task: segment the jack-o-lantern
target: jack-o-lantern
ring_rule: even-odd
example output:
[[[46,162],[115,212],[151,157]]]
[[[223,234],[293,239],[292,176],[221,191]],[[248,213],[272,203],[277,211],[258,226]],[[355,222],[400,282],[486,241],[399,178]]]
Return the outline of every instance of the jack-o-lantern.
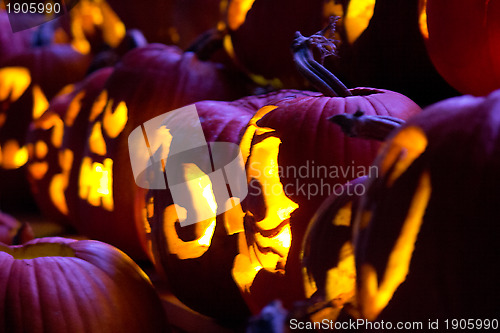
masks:
[[[13,217],[7,214],[0,212],[0,243],[8,245],[21,244],[26,242],[34,238],[33,232],[30,226],[26,223],[22,223]]]
[[[224,1],[218,0],[176,0],[166,1],[158,0],[145,2],[133,1],[107,0],[128,28],[135,28],[141,30],[149,41],[155,43],[162,43],[170,45],[176,45],[183,49],[185,49],[195,41],[198,36],[208,30],[215,29],[220,19],[220,7]]]
[[[319,89],[325,94],[283,100],[261,109],[250,122],[241,142],[241,147],[245,160],[250,194],[243,203],[244,230],[239,233],[239,253],[235,259],[232,274],[252,310],[257,312],[272,300],[279,297],[288,308],[295,300],[304,298],[299,257],[303,237],[309,221],[320,204],[334,189],[347,181],[369,173],[369,166],[376,154],[379,144],[365,140],[345,138],[341,131],[326,119],[339,114],[354,114],[360,109],[371,115],[394,116],[405,119],[420,111],[419,107],[407,97],[391,91],[368,88],[346,89],[336,77],[315,61],[309,48],[312,44],[326,42],[318,34],[306,39],[300,35],[296,38],[295,59],[300,71]]]
[[[79,0],[66,5],[69,12],[69,20],[64,21],[66,31],[68,35],[69,41],[75,49],[82,53],[97,53],[107,47],[116,48],[125,36],[126,30],[125,25],[120,20],[116,14],[105,0]]]
[[[409,97],[420,105],[428,105],[445,98],[457,95],[457,92],[446,83],[437,72],[429,58],[419,27],[419,0],[407,0],[403,1],[391,0],[351,0],[344,18],[344,27],[349,42],[339,45],[339,58],[330,59],[329,64],[347,84],[355,86],[364,86],[377,87],[396,91]]]
[[[481,1],[468,0],[456,1],[444,1],[420,0],[422,12],[421,17],[421,29],[430,58],[437,70],[449,84],[464,94],[485,95],[500,87],[500,4],[496,1],[485,0]]]
[[[347,183],[340,187],[328,198],[322,204],[311,221],[304,239],[302,261],[306,296],[312,300],[309,307],[318,312],[313,316],[335,320],[346,303],[355,306],[356,275],[355,269],[354,250],[352,242],[352,212],[356,210],[360,198],[366,191],[365,184],[368,178],[364,176]]]
[[[485,97],[464,96],[449,99],[435,104],[409,120],[402,128],[394,133],[381,151],[376,164],[380,171],[378,178],[371,179],[367,185],[367,193],[361,200],[354,221],[354,239],[357,274],[357,299],[361,315],[368,320],[403,321],[460,318],[496,318],[500,310],[498,302],[500,292],[495,269],[490,263],[497,261],[500,250],[497,235],[500,230],[497,222],[500,218],[497,205],[500,200],[500,178],[498,174],[500,167],[500,90]]]
[[[85,240],[81,241],[53,237],[33,240],[21,246],[7,246],[0,243],[0,291],[0,332],[27,332],[32,333],[45,331],[54,332],[168,332],[165,315],[160,299],[145,273],[125,254],[112,246],[96,241]]]
[[[225,48],[228,53],[238,65],[248,71],[257,82],[263,84],[272,84],[275,88],[292,87],[304,87],[304,80],[298,74],[295,69],[292,57],[289,50],[293,40],[295,31],[301,31],[309,35],[321,29],[323,25],[323,12],[325,4],[323,0],[306,1],[296,0],[273,0],[269,1],[263,0],[230,0],[227,5],[226,23],[229,33],[225,38],[224,43]]]
[[[47,110],[31,124],[27,137],[28,158],[27,169],[32,191],[38,206],[44,215],[52,220],[68,225],[72,225],[76,227],[79,216],[77,206],[79,166],[80,166],[87,133],[88,118],[94,101],[101,92],[107,79],[112,72],[112,68],[105,68],[90,75],[82,82],[66,87],[51,101]]]
[[[1,201],[5,209],[10,209],[20,202],[20,198],[26,197],[28,193],[23,169],[28,157],[25,139],[30,122],[40,117],[48,106],[48,101],[54,97],[62,87],[70,83],[75,82],[83,78],[89,63],[89,57],[78,52],[68,45],[58,45],[54,44],[30,49],[23,53],[4,61],[0,70],[0,144],[1,154],[0,165],[2,169],[1,174],[2,196]]]
[[[181,226],[180,221],[182,217],[178,216],[176,205],[169,190],[150,190],[148,202],[150,206],[148,210],[155,266],[167,280],[171,291],[183,302],[191,308],[206,315],[216,318],[226,325],[234,326],[241,325],[248,316],[249,312],[231,275],[231,270],[235,256],[238,252],[238,234],[242,223],[238,198],[232,198],[234,208],[218,216],[216,208],[212,218],[191,225]],[[195,104],[204,134],[206,142],[210,144],[221,142],[233,144],[236,149],[244,129],[255,112],[260,108],[272,101],[316,94],[311,92],[289,90],[257,96],[250,96],[231,102],[203,101]],[[186,215],[195,215],[219,206],[224,207],[232,202],[225,202],[217,197],[215,191],[211,195],[193,187],[190,193],[197,205],[193,207],[180,207]],[[205,186],[213,185],[214,175],[207,171],[206,164],[210,165],[210,156],[203,157],[196,162],[197,169],[204,170],[201,183]],[[231,157],[231,151],[225,151],[218,159],[221,164],[221,158]]]
[[[78,192],[79,206],[79,220],[76,228],[87,236],[108,242],[122,249],[135,258],[150,252],[147,244],[148,230],[145,212],[145,192],[136,186],[130,164],[130,157],[128,153],[128,136],[136,128],[152,118],[194,102],[207,99],[222,100],[231,100],[242,95],[245,89],[245,81],[240,80],[239,76],[214,63],[200,61],[193,52],[182,53],[178,48],[155,44],[128,52],[115,67],[102,92],[96,99],[88,118],[88,130],[83,154],[79,167],[79,188]]]

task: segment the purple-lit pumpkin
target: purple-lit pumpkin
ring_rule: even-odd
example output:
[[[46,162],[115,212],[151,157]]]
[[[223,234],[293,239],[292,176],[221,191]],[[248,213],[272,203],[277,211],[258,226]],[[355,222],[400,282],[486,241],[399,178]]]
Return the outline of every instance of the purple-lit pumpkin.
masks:
[[[412,322],[420,320],[462,318],[495,318],[500,310],[498,302],[500,290],[494,265],[500,252],[498,239],[500,214],[497,206],[500,201],[500,135],[500,91],[496,91],[486,97],[463,96],[442,101],[429,107],[409,121],[390,138],[380,153],[375,164],[379,169],[379,176],[368,183],[367,193],[362,199],[354,221],[354,238],[357,275],[357,298],[361,315],[370,320],[399,321]]]
[[[237,75],[214,63],[200,61],[193,52],[182,53],[178,48],[159,44],[150,44],[144,47],[136,49],[126,54],[114,68],[103,89],[94,101],[87,119],[88,128],[81,160],[75,167],[79,171],[78,212],[77,230],[90,237],[111,243],[135,258],[151,253],[147,241],[149,230],[146,219],[145,192],[134,183],[128,150],[128,137],[131,131],[152,118],[194,102],[207,99],[218,100],[231,100],[243,95],[246,87],[245,82]]]
[[[218,216],[214,210],[214,218],[181,228],[170,190],[150,190],[148,202],[148,220],[151,227],[151,235],[155,266],[167,280],[172,291],[180,300],[193,309],[206,315],[216,318],[226,325],[240,325],[247,317],[249,312],[231,275],[231,268],[238,249],[238,229],[234,228],[242,223],[238,214],[239,205],[234,209]],[[236,148],[248,123],[257,110],[273,101],[300,96],[315,95],[311,92],[289,90],[263,95],[246,97],[232,102],[206,101],[195,103],[207,143],[220,142],[233,143]],[[200,203],[208,203],[208,199],[203,200],[204,193],[192,191],[191,196],[201,204],[186,212],[189,214],[196,214],[211,207]],[[195,164],[207,174],[201,181],[208,185],[212,181],[206,167],[209,162],[208,156]],[[217,206],[227,205],[214,195],[213,199]],[[233,220],[231,213],[236,213],[237,220]]]
[[[32,48],[3,62],[0,68],[0,123],[1,175],[1,202],[4,209],[11,209],[19,199],[26,196],[27,190],[23,167],[27,160],[26,134],[30,123],[40,117],[48,106],[48,102],[66,85],[80,80],[84,77],[90,60],[89,56],[77,52],[69,45],[58,45],[55,44]]]
[[[269,83],[277,87],[304,87],[304,80],[297,74],[290,51],[290,46],[293,41],[295,32],[299,31],[309,35],[321,29],[324,22],[323,17],[324,1],[320,0],[307,1],[295,0],[252,0],[248,1],[230,0],[227,6],[226,22],[229,32],[224,43],[226,50],[233,58],[237,64],[255,76],[259,76],[258,83]]]
[[[312,304],[323,304],[325,309],[322,313],[313,315],[335,320],[346,303],[355,304],[356,277],[353,245],[352,240],[352,220],[361,196],[366,192],[365,184],[369,177],[363,176],[347,183],[341,187],[337,187],[333,194],[324,201],[311,220],[304,239],[301,257],[306,295],[310,299]],[[369,176],[376,177],[375,171]]]
[[[10,245],[17,242],[21,244],[26,242],[34,238],[33,232],[28,224],[19,222],[18,220],[11,216],[0,211],[0,243]]]
[[[424,39],[431,60],[437,70],[447,82],[463,94],[485,95],[500,87],[500,4],[496,1],[485,0],[481,1],[466,0],[458,1],[448,1],[420,0],[425,15],[423,20],[425,24],[422,29]]]
[[[39,118],[32,122],[27,137],[28,158],[27,169],[27,175],[31,185],[31,190],[42,213],[53,221],[76,227],[79,219],[78,204],[79,165],[81,164],[82,156],[88,129],[88,119],[95,99],[101,93],[106,81],[111,74],[113,68],[105,68],[91,74],[84,80],[63,90],[59,95],[52,99],[47,109]]]
[[[0,291],[0,332],[39,332],[43,331],[58,332],[139,332],[143,331],[156,332],[167,332],[165,316],[161,302],[151,283],[143,271],[128,257],[122,252],[104,243],[86,240],[80,241],[61,238],[40,238],[19,246],[7,246],[0,243]]]
[[[243,203],[244,227],[240,234],[240,248],[233,269],[233,276],[253,311],[257,312],[272,300],[279,297],[288,308],[296,300],[305,298],[299,259],[303,237],[309,221],[323,200],[331,194],[334,187],[365,174],[377,153],[379,143],[355,138],[346,138],[340,130],[326,119],[335,115],[347,113],[352,114],[361,109],[367,114],[394,116],[405,119],[419,112],[420,108],[406,97],[394,92],[370,88],[356,88],[349,91],[354,95],[347,97],[327,97],[320,95],[285,99],[261,109],[250,123],[241,142],[242,151],[248,153],[246,168],[250,193]]]

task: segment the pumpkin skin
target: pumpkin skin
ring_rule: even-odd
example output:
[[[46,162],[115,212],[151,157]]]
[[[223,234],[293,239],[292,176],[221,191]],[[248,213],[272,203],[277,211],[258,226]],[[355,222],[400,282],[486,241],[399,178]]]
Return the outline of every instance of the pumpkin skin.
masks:
[[[34,237],[33,232],[28,224],[23,224],[10,215],[0,212],[0,242],[7,245],[11,245],[13,242],[17,241],[22,244],[33,239]]]
[[[115,67],[103,90],[95,101],[88,119],[88,130],[82,159],[79,169],[79,220],[76,228],[82,233],[90,237],[105,241],[122,249],[134,258],[144,258],[150,254],[145,216],[145,192],[136,186],[130,165],[130,157],[128,153],[128,136],[134,129],[152,118],[194,102],[207,99],[222,100],[231,100],[243,95],[246,87],[240,77],[214,63],[201,61],[191,52],[183,53],[176,47],[166,46],[158,44],[152,44],[127,53]],[[98,193],[99,185],[91,177],[106,178],[106,194]]]
[[[497,259],[499,248],[496,236],[499,230],[496,204],[500,199],[498,170],[499,166],[500,90],[485,97],[462,96],[439,102],[413,118],[391,137],[375,162],[380,171],[380,178],[371,180],[366,194],[361,201],[355,219],[355,253],[358,276],[357,280],[358,302],[362,316],[370,320],[415,320],[427,318],[464,318],[472,316],[494,319],[500,309],[497,300],[500,294],[494,271],[488,263]]]
[[[13,33],[11,27],[9,19],[7,14],[4,9],[0,9],[0,65],[3,60],[8,58],[13,55],[21,53],[29,47],[30,43],[31,31],[25,31],[18,33]]]
[[[360,198],[366,191],[365,184],[369,177],[365,176],[355,179],[345,184],[323,202],[311,220],[304,239],[301,258],[304,277],[304,284],[307,297],[312,299],[316,303],[323,302],[328,303],[328,312],[329,319],[336,319],[346,303],[355,303],[356,277],[354,258],[354,250],[352,242],[352,218],[359,202]]]
[[[210,29],[215,29],[220,18],[220,0],[176,0],[166,1],[158,0],[145,2],[112,0],[108,0],[111,6],[128,28],[135,28],[141,30],[149,41],[153,43],[161,43],[169,45],[176,45],[183,49],[185,49],[193,43],[199,35]]]
[[[78,226],[79,217],[78,208],[78,187],[79,167],[81,163],[85,141],[87,135],[88,119],[94,101],[101,92],[113,69],[109,67],[97,71],[75,85],[71,85],[62,90],[50,103],[48,108],[41,117],[31,123],[27,137],[28,157],[27,170],[27,176],[31,186],[31,190],[39,208],[44,215],[54,221],[67,225]]]
[[[60,238],[41,238],[29,242],[21,246],[5,246],[0,244],[0,263],[3,268],[0,274],[0,287],[2,291],[0,302],[0,332],[40,332],[45,330],[52,332],[85,332],[89,331],[110,332],[137,332],[145,330],[159,332],[167,331],[162,304],[151,283],[142,270],[125,254],[109,245],[96,241],[78,241]]]
[[[222,324],[234,327],[243,324],[248,316],[249,312],[231,275],[231,268],[238,249],[238,236],[231,227],[232,221],[228,221],[228,213],[221,214],[208,223],[202,222],[180,228],[175,211],[170,213],[174,203],[169,190],[150,190],[149,194],[154,213],[148,218],[150,225],[155,267],[167,279],[171,292],[188,306],[201,313],[218,319]],[[277,92],[264,95],[246,97],[232,102],[206,101],[195,103],[207,143],[226,142],[238,144],[243,131],[255,112],[265,105],[273,101],[300,96],[315,95],[311,92],[290,90]],[[189,244],[194,245],[201,237],[208,235],[208,244],[193,246],[188,250]],[[215,223],[215,227],[210,234],[210,223]],[[216,202],[219,206],[226,203]],[[236,225],[242,222],[237,220]]]
[[[249,194],[243,203],[244,215],[244,231],[239,233],[240,252],[235,260],[232,273],[252,311],[256,313],[272,300],[277,298],[281,299],[286,307],[290,307],[294,301],[305,298],[299,259],[303,237],[309,221],[321,202],[329,195],[328,189],[314,194],[306,192],[308,187],[317,186],[318,192],[326,183],[329,188],[360,176],[358,166],[366,172],[376,154],[378,143],[344,137],[340,130],[327,121],[330,116],[362,110],[369,114],[380,114],[406,118],[419,112],[420,108],[406,97],[397,93],[371,88],[358,88],[350,90],[354,97],[326,97],[320,94],[313,96],[284,100],[266,107],[250,124],[240,144],[243,152],[249,152],[246,166]],[[272,177],[255,178],[266,174],[266,168],[282,168],[282,172],[292,169],[299,173],[301,167],[310,171],[312,166],[335,166],[337,170],[351,170],[345,175],[335,172],[333,176],[296,179],[292,172],[277,179]],[[266,253],[273,253],[274,259],[264,265],[262,257],[257,261],[252,253],[263,253],[262,248],[266,248]],[[279,198],[275,198],[264,190],[258,190],[262,188],[280,189]],[[274,241],[277,248],[272,250],[261,244]],[[288,246],[280,246],[286,242]],[[251,273],[250,278],[245,275]]]
[[[469,0],[447,1],[420,0],[426,6],[427,30],[424,34],[424,38],[429,55],[435,67],[446,81],[463,94],[471,94],[479,96],[485,95],[500,87],[500,24],[498,19],[500,15],[500,4],[496,1],[475,1]]]
[[[41,115],[47,106],[49,100],[54,97],[61,88],[68,84],[83,79],[89,63],[89,57],[73,50],[71,46],[54,44],[31,49],[23,53],[5,60],[0,69],[1,82],[0,87],[2,91],[0,99],[1,110],[0,143],[2,151],[2,171],[0,171],[2,199],[4,209],[14,210],[21,198],[27,199],[29,191],[22,166],[26,163],[27,151],[25,144],[26,135],[30,122]]]
[[[323,1],[319,0],[309,1],[291,0],[255,0],[251,1],[231,0],[228,4],[226,21],[229,33],[225,43],[226,50],[240,66],[249,72],[262,77],[278,88],[299,88],[304,86],[304,80],[297,74],[290,50],[290,46],[293,41],[295,31],[301,31],[306,36],[322,29],[323,22]]]

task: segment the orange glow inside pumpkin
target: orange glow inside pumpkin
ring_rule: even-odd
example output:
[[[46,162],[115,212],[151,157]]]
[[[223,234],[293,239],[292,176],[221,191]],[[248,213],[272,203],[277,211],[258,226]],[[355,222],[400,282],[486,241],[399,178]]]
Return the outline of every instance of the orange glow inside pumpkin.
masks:
[[[278,156],[281,139],[271,136],[253,145],[248,156],[247,169],[248,181],[255,180],[260,183],[263,192],[259,194],[263,196],[266,208],[265,218],[259,221],[255,220],[251,210],[247,211],[245,218],[250,218],[256,230],[245,231],[238,234],[239,253],[233,262],[232,275],[234,280],[241,290],[248,292],[258,272],[262,269],[283,274],[292,240],[292,235],[290,225],[288,221],[292,212],[299,206],[286,196],[278,172]],[[251,132],[260,134],[269,132],[273,129],[257,127],[255,121],[249,125],[246,135]],[[263,113],[273,111],[270,109],[258,111]]]
[[[380,281],[375,269],[371,264],[367,263],[362,264],[359,271],[360,279],[360,285],[358,297],[361,311],[364,317],[370,320],[375,320],[381,311],[386,307],[399,285],[404,282],[409,271],[410,263],[413,251],[431,193],[431,183],[429,171],[425,171],[420,178],[419,183],[414,195],[400,234],[388,259],[384,275]]]
[[[113,194],[113,161],[109,158],[104,159],[103,163],[93,162],[90,157],[87,156],[83,158],[80,171],[79,182],[79,195],[81,199],[86,200],[91,205],[97,207],[101,206],[108,211],[113,211],[114,207]]]
[[[96,99],[93,104],[92,107],[89,117],[89,122],[92,122],[103,112],[108,100],[108,94],[106,90],[104,90]]]
[[[65,117],[65,122],[68,127],[74,126],[73,125],[75,120],[79,113],[81,109],[81,105],[82,101],[85,96],[85,91],[81,91],[76,95],[70,103],[66,112]]]
[[[367,28],[373,15],[376,0],[351,0],[349,3],[344,20],[344,22],[348,40],[349,43],[354,43],[358,38]]]
[[[382,176],[385,176],[390,169],[393,168],[392,172],[388,180],[388,186],[391,186],[412,163],[418,157],[425,151],[428,143],[425,133],[419,127],[413,126],[409,126],[399,131],[391,141],[388,146],[381,164],[381,170]]]
[[[354,250],[351,242],[346,242],[341,249],[339,257],[340,259],[338,265],[332,268],[327,272],[326,295],[327,300],[333,300],[341,305],[353,298],[355,294],[356,272],[354,254]]]
[[[15,102],[21,97],[31,84],[31,76],[29,70],[25,68],[21,67],[8,67],[0,69],[0,101],[4,101],[8,98],[11,103]]]
[[[227,9],[227,21],[228,25],[231,30],[236,30],[245,22],[248,11],[251,9],[255,0],[231,0]]]
[[[124,25],[120,20],[116,14],[104,0],[80,0],[78,4],[71,10],[71,30],[73,37],[72,45],[74,49],[84,54],[91,52],[91,46],[86,36],[91,36],[97,34],[102,34],[103,40],[112,47],[117,47],[125,35],[126,30]]]
[[[93,127],[89,139],[89,143],[90,151],[101,156],[105,156],[107,152],[106,143],[105,141],[102,133],[101,122],[96,122]]]
[[[12,139],[5,142],[1,148],[0,152],[2,156],[1,157],[1,166],[5,169],[15,169],[19,168],[25,164],[28,160],[28,150],[26,146],[20,147],[18,142]]]
[[[32,90],[33,96],[33,103],[32,116],[34,120],[39,119],[48,108],[49,107],[49,103],[45,95],[39,85],[34,85]]]
[[[421,33],[425,40],[429,38],[429,34],[427,22],[427,16],[426,12],[427,8],[427,0],[420,0],[419,5],[419,13],[420,11],[419,18],[419,26]]]
[[[49,186],[49,192],[51,200],[56,208],[63,214],[66,215],[68,214],[68,208],[65,195],[65,191],[67,188],[69,180],[69,176],[73,162],[73,153],[70,149],[66,149],[59,152],[59,164],[62,170],[62,172],[53,176]]]
[[[113,139],[117,137],[123,130],[128,120],[128,110],[126,104],[122,100],[118,105],[113,112],[111,109],[113,104],[113,100],[110,100],[104,112],[103,121],[103,126],[106,133],[109,137]]]
[[[209,177],[196,165],[192,163],[186,163],[184,166],[184,179],[191,179],[191,181],[186,182],[191,199],[192,205],[188,208],[182,207],[176,204],[168,206],[164,212],[164,232],[168,245],[169,252],[176,255],[180,260],[197,258],[204,254],[210,246],[216,224],[217,204],[212,188],[212,183]],[[186,220],[189,213],[192,219],[197,220],[196,216],[206,216],[207,210],[214,216],[212,217],[185,227],[190,228],[194,228],[195,239],[188,241],[181,240],[177,233],[175,224]]]

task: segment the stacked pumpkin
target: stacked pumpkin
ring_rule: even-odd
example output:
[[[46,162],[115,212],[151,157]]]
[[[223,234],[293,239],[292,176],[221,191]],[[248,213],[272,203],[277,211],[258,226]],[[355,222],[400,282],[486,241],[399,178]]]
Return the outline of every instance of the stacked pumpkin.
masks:
[[[370,137],[379,139],[421,110],[419,106],[401,94],[406,93],[423,105],[457,93],[437,73],[461,92],[485,93],[500,87],[495,83],[498,36],[495,23],[487,23],[489,55],[493,54],[484,90],[471,91],[459,84],[454,70],[447,68],[439,46],[449,38],[435,20],[443,14],[433,1],[311,1],[210,1],[202,6],[195,1],[153,2],[138,16],[135,2],[96,1],[83,1],[72,9],[72,20],[33,32],[36,40],[50,45],[6,54],[0,65],[0,97],[4,114],[0,136],[2,167],[26,168],[34,198],[44,215],[90,238],[112,244],[137,260],[151,259],[170,291],[189,307],[232,328],[241,328],[248,318],[278,298],[288,310],[307,298],[306,314],[329,308],[328,318],[398,319],[405,299],[412,299],[405,309],[405,319],[422,319],[426,314],[410,290],[422,288],[417,279],[466,285],[477,280],[447,252],[442,256],[461,279],[449,280],[441,276],[442,263],[435,261],[430,272],[422,271],[423,263],[431,259],[435,239],[418,230],[445,218],[438,206],[451,207],[428,168],[445,166],[446,159],[436,158],[443,143],[433,128],[466,120],[456,120],[452,114],[415,117],[382,147],[380,160],[371,166],[381,145]],[[120,273],[118,290],[137,287],[145,296],[141,300],[154,316],[160,307],[149,282],[124,254],[100,242],[51,239],[0,248],[6,264],[15,267],[20,259],[46,266],[52,257],[65,258],[55,266],[83,259],[96,269],[102,280],[88,282],[55,271],[65,282],[61,293],[90,283],[107,287],[114,268]],[[444,315],[467,315],[461,306],[445,307],[451,300],[437,290],[431,294]],[[189,144],[200,138],[207,144],[193,148],[189,160],[179,160],[178,142]],[[125,33],[125,26],[142,28],[151,40],[178,44],[189,52],[172,45],[147,44],[138,32]],[[297,30],[309,35],[321,28],[332,12],[344,16],[319,33],[305,38]],[[330,66],[351,84],[363,85],[350,90],[324,66]],[[15,310],[6,317],[7,327],[19,327],[18,315]],[[489,17],[497,12],[497,6],[487,1],[481,12]],[[351,185],[369,189],[367,193],[345,196]],[[101,311],[104,324],[111,310],[83,306],[84,312]],[[442,222],[442,234],[465,242],[461,233],[449,235],[447,222]],[[133,293],[120,300],[115,292],[108,298],[121,304],[138,296]],[[137,159],[149,166],[138,176],[133,168]],[[44,282],[39,286],[41,295],[50,294],[55,287]],[[344,125],[355,138],[346,137],[330,118]],[[473,292],[459,292],[465,301],[477,302]],[[16,278],[40,273],[11,269]],[[354,179],[374,171],[381,171],[377,179]],[[23,238],[17,224],[9,230],[10,237]],[[57,330],[50,317],[39,316],[42,324]],[[482,247],[479,241],[472,243],[484,257],[491,245]],[[81,326],[97,324],[83,316],[77,319]],[[489,215],[485,204],[476,203],[484,219]],[[19,294],[17,287],[8,285],[9,298]],[[101,255],[114,259],[104,263],[90,259]],[[473,218],[465,208],[454,220],[461,225],[460,215]],[[231,175],[226,167],[229,163],[242,172]],[[69,321],[77,303],[67,304]],[[399,30],[386,22],[394,14]],[[153,330],[162,325],[162,319],[151,320]],[[2,189],[1,205],[11,206]],[[51,54],[42,71],[37,64]],[[496,105],[496,94],[483,103]],[[405,208],[389,210],[393,201]],[[342,58],[332,57],[337,44]],[[181,184],[185,201],[177,200]],[[412,276],[413,255],[419,261]],[[339,31],[333,36],[329,28],[334,24]],[[126,325],[137,330],[139,320]],[[422,251],[415,241],[422,234]],[[183,181],[170,181],[172,172]],[[85,295],[74,296],[85,305]],[[485,111],[481,121],[487,122],[489,111]],[[438,207],[428,216],[431,203]],[[487,277],[483,285],[494,288]],[[427,153],[433,139],[437,146]],[[159,131],[150,137],[152,125]],[[52,307],[54,299],[42,300]],[[124,307],[123,314],[136,310]],[[431,93],[421,87],[427,82]],[[490,145],[485,154],[496,151]],[[387,37],[392,43],[380,44]],[[201,137],[190,134],[201,130]],[[187,114],[195,109],[194,119]],[[23,114],[12,117],[14,110]]]

